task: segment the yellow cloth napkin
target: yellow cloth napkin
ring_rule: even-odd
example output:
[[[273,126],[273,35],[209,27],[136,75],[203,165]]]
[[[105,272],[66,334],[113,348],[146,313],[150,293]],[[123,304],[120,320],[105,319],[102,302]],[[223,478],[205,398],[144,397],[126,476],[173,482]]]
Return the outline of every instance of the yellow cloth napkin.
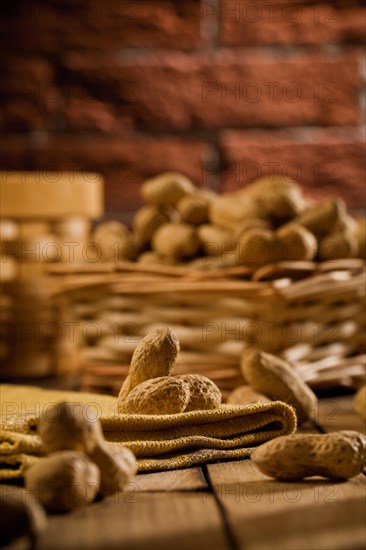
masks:
[[[249,456],[253,447],[275,437],[293,433],[296,428],[296,417],[292,408],[281,402],[261,403],[249,405],[222,405],[219,409],[207,411],[195,411],[173,415],[129,415],[116,413],[116,398],[89,393],[69,392],[54,390],[45,390],[34,387],[7,385],[1,385],[0,389],[1,411],[0,452],[0,479],[21,478],[26,467],[43,454],[40,440],[36,433],[38,417],[50,404],[63,400],[84,405],[86,414],[90,417],[96,415],[100,418],[106,440],[120,443],[131,449],[138,459],[139,471],[172,470],[218,460],[239,459]]]

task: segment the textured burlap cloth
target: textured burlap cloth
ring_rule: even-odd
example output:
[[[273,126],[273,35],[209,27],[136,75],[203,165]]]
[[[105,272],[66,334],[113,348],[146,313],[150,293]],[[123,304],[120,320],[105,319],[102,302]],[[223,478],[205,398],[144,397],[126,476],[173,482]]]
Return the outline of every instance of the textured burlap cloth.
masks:
[[[239,459],[249,456],[253,447],[278,436],[293,433],[296,428],[296,417],[292,408],[281,402],[276,402],[245,405],[222,405],[219,409],[207,411],[195,411],[173,415],[119,415],[116,410],[116,398],[97,394],[46,390],[35,387],[11,385],[0,385],[1,417],[0,442],[0,480],[22,478],[25,469],[42,455],[42,445],[37,433],[37,423],[39,415],[51,404],[60,401],[68,401],[84,405],[85,414],[90,418],[100,417],[106,440],[120,443],[131,449],[138,459],[139,471],[154,471],[178,469],[208,462]]]

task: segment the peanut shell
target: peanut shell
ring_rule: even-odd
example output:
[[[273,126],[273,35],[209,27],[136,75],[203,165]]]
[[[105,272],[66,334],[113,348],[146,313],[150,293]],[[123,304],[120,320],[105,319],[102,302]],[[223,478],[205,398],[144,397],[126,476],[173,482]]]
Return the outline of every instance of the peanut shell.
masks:
[[[288,225],[282,229],[280,229],[275,233],[280,240],[284,247],[283,255],[284,255],[283,259],[287,261],[312,261],[316,255],[318,248],[317,238],[307,229],[300,225],[294,223]]]
[[[99,489],[100,481],[100,472],[96,465],[84,454],[76,451],[59,451],[39,460],[25,472],[25,485],[27,490],[33,493],[38,501],[42,503],[45,508],[52,511],[68,511],[93,501],[96,496]]]
[[[144,381],[134,388],[128,395],[125,401],[117,403],[119,412],[130,414],[159,415],[174,414],[183,412],[188,404],[190,396],[189,386],[184,380],[169,376],[164,376]]]
[[[285,402],[291,405],[295,408],[299,423],[312,418],[316,412],[318,401],[314,393],[300,377],[296,370],[283,360],[277,357],[253,348],[245,351],[242,359],[241,368],[246,381],[250,384],[255,391]]]
[[[134,387],[148,379],[170,375],[174,368],[179,351],[179,342],[173,331],[169,328],[159,328],[148,333],[140,342],[137,346],[133,354],[128,375],[122,387],[118,397],[118,403],[122,403],[129,393]]]
[[[229,231],[219,227],[209,224],[203,224],[197,229],[197,233],[202,245],[205,254],[212,256],[220,256],[225,253],[235,249],[234,240]]]
[[[263,394],[259,393],[254,390],[248,385],[242,385],[234,389],[229,395],[227,399],[227,404],[246,404],[264,402],[269,402],[271,401],[268,397]]]
[[[346,212],[344,202],[337,199],[331,199],[327,201],[313,206],[308,209],[296,219],[297,223],[305,227],[317,237],[323,236],[332,231],[336,224],[342,220]]]
[[[48,406],[43,412],[39,420],[38,431],[46,453],[52,453],[62,450],[73,450],[87,453],[91,452],[102,438],[102,432],[99,420],[88,416],[88,408],[76,403],[61,402]]]
[[[154,235],[152,241],[152,246],[155,252],[162,255],[176,259],[182,259],[194,257],[199,252],[200,246],[200,242],[194,227],[190,225],[182,223],[169,223],[161,226]]]
[[[133,221],[133,226],[134,234],[139,244],[144,245],[150,243],[151,240],[157,229],[162,225],[169,222],[170,218],[167,213],[153,205],[147,205],[138,210]]]
[[[169,172],[167,173],[163,173],[144,182],[142,186],[142,196],[145,201],[152,204],[163,205],[174,205],[185,195],[194,193],[195,189],[191,181],[185,176],[179,173]]]
[[[357,237],[346,231],[341,233],[332,233],[324,237],[319,243],[319,251],[318,255],[320,260],[325,261],[329,261],[338,259],[351,258],[356,257],[358,253],[358,244]]]
[[[259,207],[258,202],[249,196],[244,196],[243,194],[233,193],[223,194],[218,196],[210,202],[209,217],[211,223],[230,231],[234,230],[248,219],[260,218],[263,217],[263,210]]]
[[[276,235],[270,230],[257,228],[253,228],[244,233],[239,240],[238,247],[238,258],[241,263],[250,266],[258,267],[263,265],[281,260],[284,254],[283,245]]]
[[[176,208],[180,216],[182,222],[195,225],[199,225],[208,222],[209,206],[208,200],[198,194],[193,195],[188,195],[180,199],[176,206]]]
[[[187,412],[195,410],[206,410],[218,408],[221,403],[221,393],[218,387],[208,378],[204,376],[196,374],[189,374],[187,375],[182,375],[174,377],[177,380],[181,380],[187,384],[189,388],[189,399],[184,412]]]
[[[104,443],[96,447],[89,456],[94,463],[98,466],[101,475],[99,492],[103,496],[107,496],[123,490],[128,483],[132,480],[132,478],[137,471],[137,462],[133,453],[127,448],[115,443]]]
[[[295,182],[278,176],[271,177],[265,177],[258,180],[243,190],[247,193],[258,200],[259,204],[266,214],[278,220],[284,221],[295,218],[304,210],[305,202],[300,188]]]
[[[101,223],[97,226],[94,232],[94,239],[102,254],[102,260],[111,261],[129,260],[134,258],[136,251],[136,246],[128,229],[125,225],[117,221],[109,221]]]
[[[281,436],[265,443],[254,450],[251,457],[256,466],[266,475],[282,480],[298,480],[313,476],[320,476],[332,479],[349,479],[363,472],[366,456],[366,439],[363,434],[353,431],[340,431],[327,434],[299,434],[287,436]]]

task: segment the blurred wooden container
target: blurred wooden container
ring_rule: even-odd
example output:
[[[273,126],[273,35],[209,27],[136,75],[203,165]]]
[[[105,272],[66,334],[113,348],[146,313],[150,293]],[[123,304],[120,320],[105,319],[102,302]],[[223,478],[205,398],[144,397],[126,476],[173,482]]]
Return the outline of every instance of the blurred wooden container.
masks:
[[[80,363],[79,345],[69,326],[71,319],[67,309],[68,304],[61,295],[57,293],[46,272],[46,266],[50,263],[70,260],[70,250],[73,254],[72,261],[80,261],[80,255],[90,233],[91,219],[98,217],[103,213],[103,180],[100,175],[91,173],[37,171],[39,172],[0,172],[0,192],[1,196],[0,215],[1,267],[0,271],[1,293],[0,351],[2,363],[1,378],[8,380],[25,379],[68,374],[78,368]]]
[[[0,214],[2,218],[11,218],[20,219],[29,218],[39,221],[43,219],[58,219],[75,215],[84,216],[88,218],[98,218],[103,212],[103,180],[100,175],[93,173],[79,173],[72,171],[58,172],[39,171],[35,172],[0,172],[1,205]]]
[[[48,278],[42,277],[19,280],[3,285],[1,301],[1,338],[2,360],[1,378],[9,380],[68,375],[79,367],[80,362],[79,345],[75,338],[73,339],[69,329],[71,319],[67,311],[65,300],[61,296],[55,297],[51,295],[50,282]]]

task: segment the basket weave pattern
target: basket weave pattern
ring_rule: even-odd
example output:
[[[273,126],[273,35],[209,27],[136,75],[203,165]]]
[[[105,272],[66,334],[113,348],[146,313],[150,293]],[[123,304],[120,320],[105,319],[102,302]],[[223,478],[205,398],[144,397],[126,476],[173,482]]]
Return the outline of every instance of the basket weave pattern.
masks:
[[[169,325],[177,333],[181,346],[176,373],[196,372],[208,376],[216,382],[225,395],[244,381],[240,369],[240,360],[245,348],[254,346],[289,359],[309,384],[317,389],[337,385],[357,387],[365,377],[365,263],[361,260],[341,260],[319,264],[312,263],[272,264],[270,269],[249,273],[226,269],[199,274],[173,268],[142,268],[132,264],[121,264],[114,273],[99,275],[89,273],[63,277],[64,285],[71,291],[69,295],[71,312],[78,325],[83,354],[83,383],[85,389],[117,392],[127,372],[132,354],[140,338],[156,326]]]

